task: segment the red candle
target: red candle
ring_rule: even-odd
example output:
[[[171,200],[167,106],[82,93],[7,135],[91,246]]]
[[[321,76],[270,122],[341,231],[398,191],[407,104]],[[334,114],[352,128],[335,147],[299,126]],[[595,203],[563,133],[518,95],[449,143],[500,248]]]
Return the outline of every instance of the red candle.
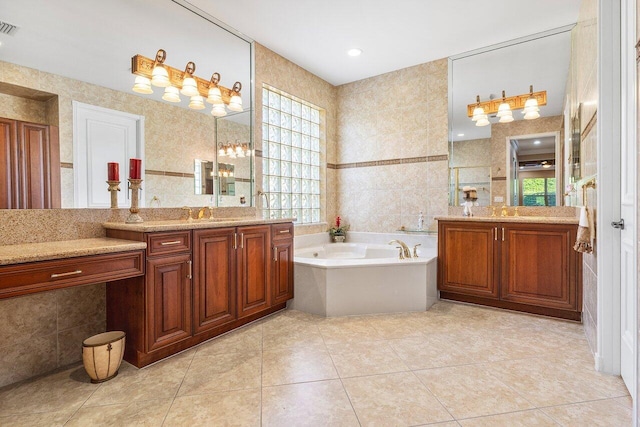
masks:
[[[119,181],[119,163],[113,162],[108,162],[108,180],[111,181]]]
[[[129,178],[132,179],[141,179],[141,159],[130,158],[130,163]]]

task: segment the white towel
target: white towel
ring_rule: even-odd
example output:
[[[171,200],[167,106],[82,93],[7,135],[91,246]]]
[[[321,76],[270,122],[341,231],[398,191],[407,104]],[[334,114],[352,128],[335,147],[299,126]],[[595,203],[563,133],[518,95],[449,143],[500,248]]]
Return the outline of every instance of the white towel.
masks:
[[[594,235],[594,225],[592,216],[590,210],[585,205],[581,209],[576,243],[573,248],[578,252],[591,253],[593,252]]]

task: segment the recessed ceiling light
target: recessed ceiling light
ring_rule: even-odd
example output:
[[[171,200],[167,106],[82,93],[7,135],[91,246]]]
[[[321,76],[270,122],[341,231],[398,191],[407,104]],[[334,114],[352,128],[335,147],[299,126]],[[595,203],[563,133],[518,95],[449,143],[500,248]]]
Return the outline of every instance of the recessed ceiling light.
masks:
[[[358,56],[362,53],[362,50],[358,48],[353,48],[347,51],[347,53],[348,55],[353,57]]]
[[[533,142],[536,146],[537,145],[541,144],[541,141],[540,140],[536,140]]]
[[[458,137],[460,137],[464,136],[464,133],[461,133],[457,134]]]

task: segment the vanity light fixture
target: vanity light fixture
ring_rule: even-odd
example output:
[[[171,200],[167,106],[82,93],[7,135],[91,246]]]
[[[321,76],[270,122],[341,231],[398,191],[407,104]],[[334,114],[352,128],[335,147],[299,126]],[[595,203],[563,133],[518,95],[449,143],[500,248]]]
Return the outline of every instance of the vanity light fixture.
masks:
[[[169,77],[168,72],[164,65],[164,62],[166,58],[166,53],[163,49],[159,49],[156,55],[151,75],[151,84],[158,87],[166,87],[171,85]]]
[[[153,93],[152,86],[165,88],[162,99],[169,102],[180,102],[180,93],[190,98],[189,108],[200,110],[204,108],[204,100],[213,105],[211,113],[214,117],[222,117],[228,114],[226,110],[243,112],[241,93],[242,84],[236,81],[231,90],[219,84],[220,80],[220,73],[214,73],[208,81],[194,75],[196,68],[195,62],[190,61],[184,70],[176,69],[165,64],[166,56],[166,51],[159,49],[154,60],[140,55],[132,56],[132,72],[136,77],[134,86],[132,90],[138,93],[147,94]]]
[[[523,109],[524,119],[530,120],[540,118],[539,107],[547,104],[547,91],[533,92],[533,87],[531,84],[529,93],[508,97],[503,94],[503,98],[492,99],[488,101],[481,102],[478,95],[476,99],[476,103],[467,105],[467,115],[476,123],[476,127],[489,124],[488,120],[482,124],[478,124],[481,118],[493,114],[500,118],[500,123],[506,123],[513,120],[503,119],[505,116],[513,118],[513,110]],[[509,105],[509,113],[506,112],[507,108],[504,104]]]
[[[229,156],[231,158],[238,158],[247,157],[251,156],[253,152],[250,147],[250,143],[241,143],[237,141],[234,143],[230,143],[220,144],[218,152],[219,157]]]
[[[510,104],[506,100],[505,92],[503,89],[502,94],[502,102],[499,106],[497,114],[500,123],[508,123],[514,121],[513,115]]]
[[[473,111],[472,121],[476,122],[476,126],[485,126],[490,124],[488,117],[484,110],[480,105],[480,97],[481,96],[477,95],[476,102],[477,102],[476,106]]]
[[[524,117],[525,120],[529,120],[536,119],[540,117],[538,103],[537,99],[533,95],[533,85],[530,85],[530,94],[525,103],[523,111]]]

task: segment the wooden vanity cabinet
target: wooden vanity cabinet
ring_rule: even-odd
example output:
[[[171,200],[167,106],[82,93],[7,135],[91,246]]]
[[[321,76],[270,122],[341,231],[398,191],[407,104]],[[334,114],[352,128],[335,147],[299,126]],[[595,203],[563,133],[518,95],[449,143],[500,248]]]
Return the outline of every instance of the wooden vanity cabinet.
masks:
[[[237,253],[236,246],[237,238],[236,227],[229,228],[194,230],[194,284],[193,288],[194,326],[194,334],[199,334],[236,320],[237,316],[236,292],[237,262]]]
[[[60,181],[60,157],[58,128],[54,126],[24,122],[0,117],[0,209],[32,209],[59,208],[61,204]]]
[[[286,303],[286,301],[293,298],[293,226],[294,225],[290,224],[280,224],[272,226],[272,261],[273,265],[271,278],[272,282],[272,293],[273,303]]]
[[[109,330],[124,330],[127,334],[125,359],[136,366],[141,367],[284,308],[287,300],[292,297],[293,279],[293,224],[283,224],[212,228],[170,232],[132,232],[107,229],[107,236],[147,242],[147,274],[143,277],[110,283],[107,289],[107,326]],[[278,262],[272,260],[271,253],[278,254]],[[271,247],[272,235],[278,235]]]
[[[438,262],[438,286],[441,298],[475,303],[575,320],[580,320],[582,304],[581,254],[573,251],[572,246],[576,239],[577,225],[537,223],[456,221],[439,221]]]

